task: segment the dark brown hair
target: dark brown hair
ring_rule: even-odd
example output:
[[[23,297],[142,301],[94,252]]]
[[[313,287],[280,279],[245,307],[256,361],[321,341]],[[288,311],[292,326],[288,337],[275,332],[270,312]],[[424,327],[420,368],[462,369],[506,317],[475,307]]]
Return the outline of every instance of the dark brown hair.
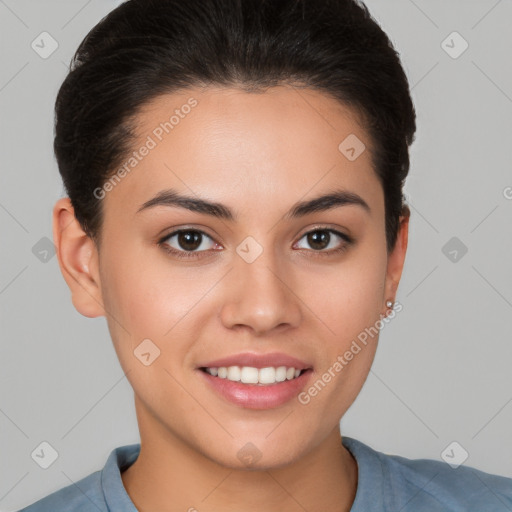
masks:
[[[99,22],[82,41],[73,58],[70,71],[59,90],[55,107],[55,132],[54,149],[65,188],[74,208],[76,217],[87,234],[98,243],[102,220],[102,202],[93,192],[106,182],[129,153],[135,137],[136,115],[140,108],[157,96],[196,86],[224,86],[237,87],[250,92],[286,83],[299,84],[324,92],[359,112],[372,142],[372,158],[375,171],[383,188],[385,201],[387,250],[391,251],[396,241],[400,215],[410,215],[401,190],[409,169],[409,148],[415,133],[415,113],[406,76],[391,42],[363,4],[353,0],[128,0],[120,5]]]

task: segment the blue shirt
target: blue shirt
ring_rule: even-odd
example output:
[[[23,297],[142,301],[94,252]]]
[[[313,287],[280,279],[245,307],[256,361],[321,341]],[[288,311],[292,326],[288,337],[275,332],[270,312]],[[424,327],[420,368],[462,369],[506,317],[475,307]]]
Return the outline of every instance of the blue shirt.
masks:
[[[455,469],[441,460],[421,459],[409,459],[401,456],[384,454],[353,438],[343,437],[341,442],[352,453],[358,464],[358,486],[351,512],[463,512],[512,512],[512,479],[483,472],[467,466],[460,466]],[[122,484],[121,472],[135,462],[140,451],[140,443],[118,447],[111,452],[103,469],[95,472],[77,482],[59,490],[23,509],[18,512],[138,512]]]

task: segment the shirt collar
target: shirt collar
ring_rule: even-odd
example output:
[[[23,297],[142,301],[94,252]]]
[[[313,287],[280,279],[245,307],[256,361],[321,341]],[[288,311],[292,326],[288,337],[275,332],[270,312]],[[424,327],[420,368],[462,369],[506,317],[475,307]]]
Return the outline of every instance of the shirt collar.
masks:
[[[138,512],[126,491],[122,482],[121,473],[135,462],[140,452],[140,443],[118,447],[113,450],[109,456],[101,475],[101,483],[104,495],[105,501],[110,512]]]
[[[382,485],[382,464],[376,452],[361,442],[353,438],[342,436],[342,443],[351,453],[356,460],[358,468],[358,481],[355,499],[351,509],[352,512],[371,510],[375,503],[381,503],[384,507],[384,499]],[[121,473],[134,463],[140,452],[140,443],[118,447],[111,452],[101,473],[101,482],[105,500],[110,512],[138,512],[126,491],[122,482]]]
[[[355,499],[351,508],[351,512],[363,512],[375,509],[375,504],[379,504],[382,511],[386,510],[385,505],[385,499],[383,489],[383,470],[381,461],[378,456],[378,452],[361,442],[353,438],[342,436],[342,443],[352,454],[356,460],[358,467],[358,481]]]

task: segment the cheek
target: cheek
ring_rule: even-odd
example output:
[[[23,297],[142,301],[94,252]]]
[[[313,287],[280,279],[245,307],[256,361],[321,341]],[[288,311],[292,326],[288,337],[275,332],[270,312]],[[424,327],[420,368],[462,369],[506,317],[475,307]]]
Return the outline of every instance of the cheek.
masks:
[[[148,255],[135,256],[138,252],[134,250],[131,257],[118,258],[115,251],[106,252],[102,264],[102,281],[104,305],[107,312],[108,326],[117,354],[125,370],[129,368],[135,363],[136,369],[140,370],[138,362],[134,357],[134,352],[144,340],[149,339],[161,351],[158,362],[166,361],[167,366],[174,366],[182,360],[195,336],[199,324],[193,321],[206,302],[204,297],[215,281],[205,275],[190,278],[194,270],[188,272],[172,267],[159,260],[148,263]]]
[[[385,255],[378,257],[379,252],[370,250],[365,253],[363,251],[339,265],[336,272],[330,272],[329,279],[316,280],[317,287],[310,283],[305,292],[310,299],[308,303],[321,321],[324,334],[322,342],[325,348],[320,355],[321,363],[314,386],[313,394],[318,393],[318,406],[326,409],[325,413],[329,414],[328,408],[334,406],[331,414],[341,414],[348,408],[359,392],[368,374],[375,355],[378,340],[380,323],[380,314],[383,310],[382,295],[382,284],[385,278],[386,260]]]
[[[355,337],[366,328],[374,324],[378,319],[383,307],[382,298],[383,285],[385,278],[386,259],[373,256],[375,252],[367,251],[367,256],[361,251],[339,264],[335,271],[331,270],[315,283],[314,279],[308,278],[304,296],[309,297],[308,301],[314,301],[312,308],[330,329],[326,331],[335,342],[339,349],[343,349],[345,343]]]
[[[106,248],[101,261],[102,285],[104,290],[103,297],[106,306],[112,314],[116,314],[130,332],[135,331],[141,335],[147,336],[150,332],[144,332],[151,326],[152,334],[160,336],[169,328],[164,330],[163,322],[169,322],[173,319],[167,315],[174,310],[174,305],[181,292],[181,286],[170,276],[162,275],[161,270],[154,264],[148,264],[147,255],[135,247],[120,243]]]
[[[100,266],[102,289],[102,297],[106,313],[108,326],[113,343],[119,359],[125,371],[131,369],[134,364],[137,370],[142,364],[134,356],[134,350],[146,339],[152,340],[157,347],[161,347],[162,335],[170,328],[164,324],[169,305],[164,302],[157,286],[158,282],[153,275],[152,267],[144,264],[135,257],[136,252],[128,249],[120,249],[121,244],[112,245],[103,251]],[[167,319],[169,323],[173,319]]]
[[[359,293],[351,295],[350,299],[340,298],[338,304],[342,306],[340,311],[336,311],[332,302],[324,313],[330,328],[335,334],[326,335],[323,340],[325,349],[318,353],[321,358],[321,363],[304,394],[299,399],[300,404],[311,406],[310,412],[316,411],[315,418],[330,418],[334,421],[340,419],[352,404],[360,392],[369,373],[375,356],[379,335],[379,314],[375,312],[375,308],[368,300],[368,293],[372,294],[372,288],[365,289],[361,288]]]

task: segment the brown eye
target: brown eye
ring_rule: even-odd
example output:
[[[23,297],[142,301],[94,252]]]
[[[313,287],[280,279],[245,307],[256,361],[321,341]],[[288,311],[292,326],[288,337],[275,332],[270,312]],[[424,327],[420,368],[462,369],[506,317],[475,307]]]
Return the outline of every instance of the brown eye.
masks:
[[[344,234],[332,229],[316,229],[305,234],[301,239],[305,239],[310,248],[315,252],[330,254],[344,250],[353,242],[352,238]],[[340,238],[343,242],[342,243],[338,242]],[[303,249],[303,247],[299,247],[299,249]]]
[[[326,248],[329,244],[331,237],[330,233],[326,229],[321,231],[317,231],[311,232],[307,234],[307,240],[311,247],[316,250],[321,250]]]
[[[179,246],[185,250],[190,251],[196,250],[201,244],[202,238],[202,234],[194,231],[184,231],[177,234],[177,242]]]
[[[189,229],[183,229],[174,232],[161,239],[158,243],[161,246],[168,252],[178,257],[196,257],[200,255],[197,253],[209,252],[207,251],[216,245],[212,238],[202,231]],[[208,246],[208,239],[210,242],[210,246]]]

